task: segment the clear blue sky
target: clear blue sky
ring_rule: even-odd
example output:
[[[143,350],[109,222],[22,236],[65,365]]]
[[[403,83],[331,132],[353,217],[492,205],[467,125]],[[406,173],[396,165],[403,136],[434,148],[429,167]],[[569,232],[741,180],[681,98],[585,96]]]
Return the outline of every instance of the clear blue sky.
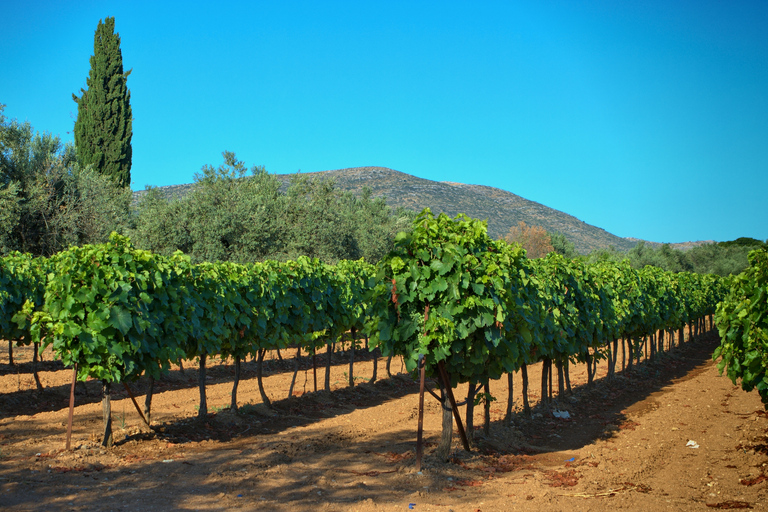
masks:
[[[615,234],[660,242],[768,237],[768,1],[669,1],[413,2],[137,2],[29,2],[3,2],[0,36],[0,103],[7,104],[5,114],[70,140],[77,111],[70,95],[85,86],[98,19],[115,15],[126,68],[134,68],[128,80],[133,111],[133,189],[190,182],[204,164],[221,164],[221,151],[232,150],[248,165],[263,165],[272,173],[310,172],[360,166],[383,166],[428,179],[495,186],[568,213]]]

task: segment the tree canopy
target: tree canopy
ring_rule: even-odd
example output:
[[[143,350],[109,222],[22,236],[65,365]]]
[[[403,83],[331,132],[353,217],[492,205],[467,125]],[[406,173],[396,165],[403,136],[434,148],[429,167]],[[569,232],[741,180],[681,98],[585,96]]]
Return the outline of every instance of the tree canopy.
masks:
[[[71,245],[105,242],[112,230],[121,230],[129,223],[128,208],[131,197],[130,190],[119,187],[109,178],[96,173],[90,166],[83,169],[76,161],[73,146],[63,146],[59,137],[46,133],[35,132],[30,123],[6,119],[2,114],[4,106],[0,104],[0,254],[15,251],[28,252],[38,256],[49,256]]]
[[[509,233],[505,236],[505,240],[509,243],[519,243],[526,251],[527,256],[532,259],[537,258],[541,258],[554,251],[555,249],[552,244],[550,236],[542,226],[528,226],[524,221],[520,221],[517,225],[510,228]]]
[[[390,250],[397,232],[409,229],[414,213],[390,210],[383,198],[373,198],[367,189],[360,197],[339,190],[332,180],[312,178],[297,174],[284,192],[280,181],[262,167],[255,166],[250,169],[231,152],[224,151],[224,164],[217,167],[207,165],[196,176],[192,192],[180,198],[167,198],[159,190],[150,188],[138,202],[135,227],[130,234],[138,247],[169,256],[178,249],[190,255],[193,261],[230,261],[243,263],[273,259],[284,261],[306,255],[332,264],[344,259],[376,261]]]
[[[88,89],[81,89],[81,96],[71,95],[78,106],[78,116],[74,127],[75,144],[80,162],[84,165],[92,165],[98,172],[111,177],[119,184],[125,187],[130,186],[130,174],[132,154],[132,112],[130,102],[130,92],[127,87],[127,78],[132,71],[124,72],[119,33],[114,33],[115,23],[114,17],[108,17],[99,21],[94,38],[94,53],[90,60],[90,71],[87,80]]]
[[[640,269],[648,265],[674,272],[694,272],[700,274],[715,274],[720,276],[737,275],[748,267],[747,254],[756,246],[739,243],[705,243],[685,251],[674,248],[668,244],[664,244],[654,247],[641,241],[632,249],[626,253],[617,251],[613,248],[595,251],[586,257],[587,261],[618,261],[627,259],[634,268]]]

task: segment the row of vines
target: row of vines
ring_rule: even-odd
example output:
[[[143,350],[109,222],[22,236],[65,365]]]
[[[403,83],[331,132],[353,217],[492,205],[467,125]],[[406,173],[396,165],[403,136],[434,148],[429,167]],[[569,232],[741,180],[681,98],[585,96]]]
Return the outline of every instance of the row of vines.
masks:
[[[128,239],[114,233],[106,244],[70,248],[47,259],[14,254],[0,260],[0,337],[22,344],[35,344],[35,355],[39,346],[52,348],[54,356],[77,371],[77,380],[96,379],[101,380],[107,405],[112,384],[134,381],[144,374],[153,380],[168,372],[172,363],[197,358],[200,364],[200,416],[207,415],[205,364],[210,357],[234,358],[237,373],[231,401],[234,409],[241,360],[250,355],[262,362],[265,351],[295,346],[308,353],[348,332],[362,329],[365,309],[363,298],[366,279],[375,269],[364,261],[342,262],[333,267],[307,258],[282,263],[270,261],[248,265],[229,263],[192,264],[181,252],[169,258],[134,248]],[[111,443],[111,426],[105,421],[105,443]],[[259,380],[263,399],[269,401]]]
[[[425,375],[435,377],[440,386],[440,400],[444,401],[443,437],[437,455],[447,457],[452,432],[450,412],[456,410],[450,389],[458,383],[469,382],[467,419],[471,420],[472,392],[482,387],[486,405],[486,426],[488,422],[488,382],[521,370],[524,389],[527,381],[527,365],[542,361],[542,400],[547,396],[546,385],[553,363],[557,366],[560,389],[570,361],[586,362],[592,380],[597,359],[608,359],[609,375],[615,371],[619,340],[633,356],[649,344],[651,358],[663,342],[664,332],[682,339],[682,328],[699,329],[703,318],[712,314],[726,290],[726,282],[717,276],[666,272],[650,266],[638,271],[625,262],[588,264],[552,253],[544,258],[529,261],[521,247],[492,239],[486,234],[485,223],[463,216],[452,219],[444,215],[435,217],[427,210],[415,220],[412,232],[399,234],[394,250],[379,264],[367,326],[373,345],[382,347],[384,353],[402,353],[408,370],[415,370],[423,360]]]
[[[200,361],[201,415],[205,414],[205,365],[210,357],[234,359],[236,371],[232,402],[235,408],[239,364],[247,355],[262,361],[265,351],[293,346],[309,354],[349,332],[370,337],[369,349],[379,349],[384,356],[401,355],[409,372],[417,369],[421,360],[427,376],[436,379],[446,404],[450,387],[469,381],[471,393],[488,388],[488,380],[526,370],[527,365],[541,361],[551,374],[554,363],[561,383],[571,361],[588,363],[590,381],[598,360],[606,359],[611,373],[615,370],[619,341],[634,355],[649,346],[651,357],[663,343],[664,333],[681,335],[683,327],[698,328],[701,318],[712,314],[727,290],[725,281],[714,276],[665,272],[651,266],[638,271],[625,262],[588,264],[553,254],[538,260],[528,260],[522,248],[489,238],[485,223],[462,216],[453,219],[425,211],[415,220],[412,232],[398,234],[393,251],[375,267],[363,261],[345,261],[333,266],[305,258],[287,262],[193,264],[181,252],[169,258],[134,248],[127,238],[114,234],[106,244],[73,247],[45,260],[15,253],[0,260],[0,338],[52,348],[55,357],[76,370],[78,380],[100,379],[107,401],[111,384],[134,381],[143,375],[158,379],[178,360],[196,358]],[[105,428],[105,443],[110,442],[111,428]],[[449,416],[443,434],[452,432]]]
[[[732,278],[727,296],[718,304],[715,319],[721,338],[721,344],[712,355],[714,359],[721,358],[718,366],[721,372],[725,371],[734,383],[741,381],[742,388],[746,391],[757,390],[765,407],[768,408],[768,375],[766,371],[768,364],[768,250],[760,249],[750,252],[749,257],[750,267],[739,275]]]

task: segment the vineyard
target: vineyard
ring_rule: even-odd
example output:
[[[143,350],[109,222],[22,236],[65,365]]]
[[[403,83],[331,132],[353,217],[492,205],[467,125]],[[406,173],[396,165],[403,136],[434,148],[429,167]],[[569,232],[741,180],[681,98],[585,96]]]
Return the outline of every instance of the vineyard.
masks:
[[[724,342],[715,351],[730,379],[767,396],[764,368],[766,275],[764,251],[755,253],[750,270],[734,279],[662,271],[651,266],[638,271],[623,263],[588,264],[554,255],[529,261],[521,248],[488,238],[484,223],[464,217],[433,216],[427,211],[416,219],[412,232],[398,236],[394,250],[377,265],[345,261],[333,266],[305,258],[286,262],[192,264],[182,253],[168,258],[137,249],[125,238],[114,234],[107,244],[71,248],[45,260],[15,253],[0,260],[0,338],[8,340],[8,366],[24,363],[42,402],[54,400],[62,435],[67,421],[61,398],[98,386],[104,421],[98,441],[110,457],[135,442],[158,449],[158,441],[205,443],[212,438],[245,449],[239,438],[269,444],[266,434],[294,431],[306,416],[319,426],[321,418],[360,415],[358,429],[367,429],[365,415],[385,402],[409,400],[407,415],[397,418],[397,439],[367,442],[369,453],[385,454],[394,477],[413,479],[425,449],[424,474],[447,465],[469,470],[483,455],[509,461],[492,474],[528,468],[525,457],[534,456],[536,432],[553,436],[551,416],[568,421],[563,412],[599,417],[598,402],[606,411],[629,399],[625,394],[655,388],[665,379],[681,378],[691,361],[705,364],[714,347],[713,314]],[[197,373],[196,410],[180,418],[167,408],[180,406],[165,396],[184,388],[187,407],[193,372]],[[115,439],[112,398],[136,408],[131,417],[142,418],[133,432],[120,425]],[[383,470],[353,469],[352,459],[335,461],[337,468],[348,463],[350,475],[375,479]],[[35,407],[4,399],[3,409],[16,404],[28,418],[37,413]],[[68,420],[82,447],[82,414]],[[347,445],[356,434],[354,428],[330,444]],[[424,444],[414,448],[417,425],[426,429]],[[428,403],[415,409],[414,394],[427,394]],[[302,447],[290,443],[288,459],[299,457]],[[474,428],[476,406],[481,406],[482,430]],[[575,469],[558,473],[566,482]],[[458,429],[461,445],[454,444],[454,429]],[[145,399],[141,408],[132,390]],[[624,491],[642,492],[626,483]],[[442,436],[431,435],[439,423]]]

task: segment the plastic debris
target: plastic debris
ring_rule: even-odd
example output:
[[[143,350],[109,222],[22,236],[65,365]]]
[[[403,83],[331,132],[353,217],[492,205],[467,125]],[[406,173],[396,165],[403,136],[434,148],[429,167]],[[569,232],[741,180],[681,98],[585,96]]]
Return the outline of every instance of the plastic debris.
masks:
[[[691,447],[689,448],[697,449],[699,448],[699,444],[693,440],[689,440],[686,445],[686,447]]]
[[[411,510],[415,508],[416,504],[414,503],[409,503],[408,508]]]
[[[565,463],[566,462],[573,462],[575,461],[575,457],[571,457],[570,459],[566,459]]]
[[[570,419],[570,413],[567,411],[562,411],[556,410],[552,412],[552,413],[554,417],[564,419]]]

